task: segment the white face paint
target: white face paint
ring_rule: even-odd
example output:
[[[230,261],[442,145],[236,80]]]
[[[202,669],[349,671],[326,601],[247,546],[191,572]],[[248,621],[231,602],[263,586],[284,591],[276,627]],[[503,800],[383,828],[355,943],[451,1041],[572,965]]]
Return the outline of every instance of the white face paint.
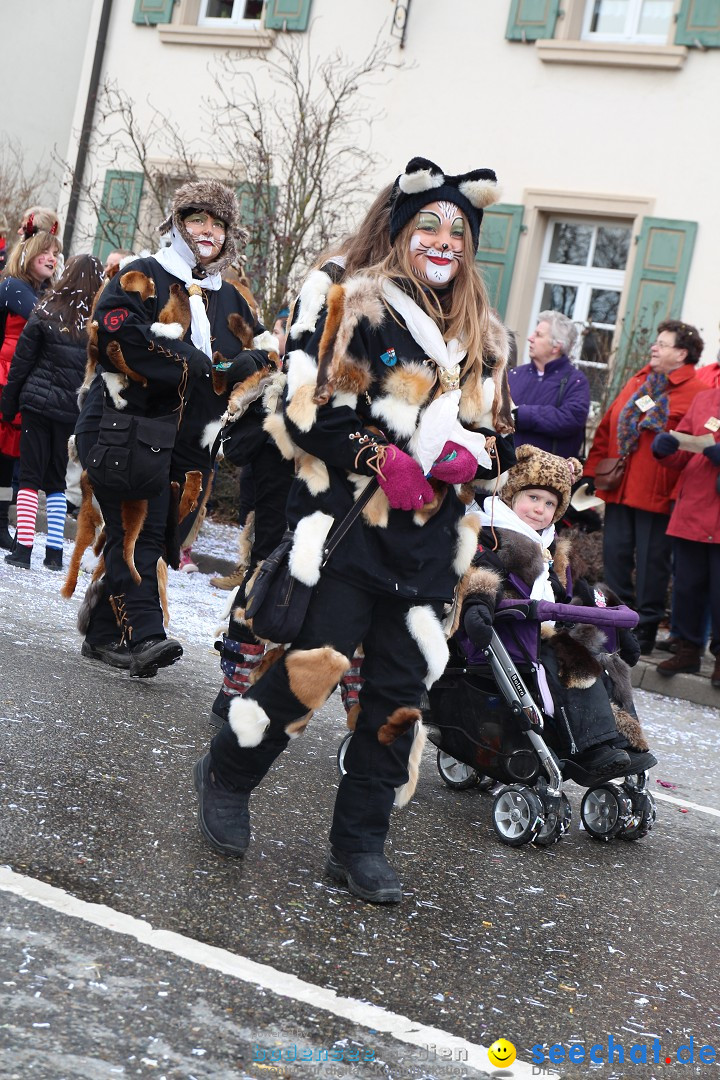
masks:
[[[226,236],[226,224],[221,220],[201,211],[190,215],[184,219],[184,224],[188,233],[193,239],[199,251],[200,262],[204,264],[210,262],[219,255],[224,245]]]
[[[464,253],[465,222],[458,207],[450,202],[440,201],[426,205],[418,214],[409,246],[412,269],[419,279],[432,287],[445,287],[457,276]]]

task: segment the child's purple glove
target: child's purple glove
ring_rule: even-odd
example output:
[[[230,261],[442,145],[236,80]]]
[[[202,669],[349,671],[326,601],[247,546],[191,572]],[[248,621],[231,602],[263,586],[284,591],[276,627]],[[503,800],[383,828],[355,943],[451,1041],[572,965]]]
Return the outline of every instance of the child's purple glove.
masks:
[[[390,443],[386,448],[387,452],[378,476],[378,481],[392,508],[404,510],[418,510],[434,499],[434,491],[425,478],[421,467],[414,459],[394,445]]]
[[[679,442],[674,436],[667,432],[660,432],[654,439],[651,447],[653,455],[657,458],[664,458],[676,452],[679,447]]]
[[[467,449],[452,441],[447,441],[444,446],[440,456],[431,469],[432,476],[448,484],[457,484],[468,483],[474,479],[478,468],[478,463],[474,455]]]
[[[712,446],[706,447],[703,451],[703,453],[713,465],[720,466],[720,443],[717,443]]]

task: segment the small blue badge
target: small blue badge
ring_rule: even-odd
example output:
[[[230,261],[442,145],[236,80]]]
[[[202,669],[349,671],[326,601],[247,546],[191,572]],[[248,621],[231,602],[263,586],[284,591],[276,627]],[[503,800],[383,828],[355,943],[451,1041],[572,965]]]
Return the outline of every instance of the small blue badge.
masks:
[[[386,366],[393,366],[396,364],[397,360],[396,354],[394,348],[389,348],[386,352],[382,353],[380,358]]]

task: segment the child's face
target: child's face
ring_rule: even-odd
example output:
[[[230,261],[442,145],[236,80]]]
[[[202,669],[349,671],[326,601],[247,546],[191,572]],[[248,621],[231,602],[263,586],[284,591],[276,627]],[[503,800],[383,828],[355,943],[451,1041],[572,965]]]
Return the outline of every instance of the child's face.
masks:
[[[537,488],[530,488],[520,492],[513,501],[513,510],[522,521],[538,532],[549,526],[552,521],[558,506],[558,499],[555,494],[545,489]]]

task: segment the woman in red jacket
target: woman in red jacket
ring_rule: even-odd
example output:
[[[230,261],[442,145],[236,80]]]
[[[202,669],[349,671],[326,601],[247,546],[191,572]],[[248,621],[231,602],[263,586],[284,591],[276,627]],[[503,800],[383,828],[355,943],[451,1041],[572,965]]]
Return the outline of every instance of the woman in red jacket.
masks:
[[[714,440],[700,452],[682,450],[678,439],[667,431],[658,435],[652,445],[653,453],[673,478],[680,472],[675,494],[675,503],[666,533],[672,538],[674,565],[673,606],[675,628],[679,639],[677,652],[657,667],[661,675],[670,676],[682,672],[698,672],[706,635],[706,601],[709,597],[711,620],[710,651],[716,656],[711,685],[720,690],[720,437],[720,387],[698,394],[677,427],[677,431]]]
[[[597,494],[605,501],[603,556],[605,581],[624,603],[639,611],[639,623],[636,632],[644,656],[653,651],[658,626],[665,613],[671,558],[671,542],[666,535],[675,478],[652,454],[653,439],[659,433],[676,427],[697,394],[705,390],[695,372],[704,344],[696,328],[674,319],[659,324],[656,340],[651,347],[649,363],[630,378],[601,421],[585,466],[585,477],[595,478],[598,464],[605,458],[625,458],[625,470],[620,485],[613,490],[598,490]]]

